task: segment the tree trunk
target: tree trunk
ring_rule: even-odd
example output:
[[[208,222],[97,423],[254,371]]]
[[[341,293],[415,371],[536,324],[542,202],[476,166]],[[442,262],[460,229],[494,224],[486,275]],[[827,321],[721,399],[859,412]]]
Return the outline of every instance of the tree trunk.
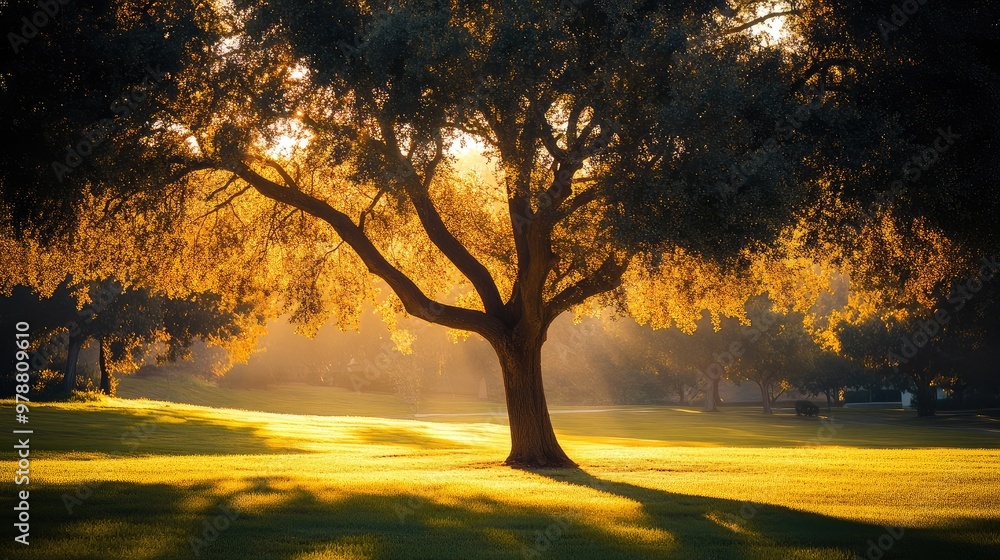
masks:
[[[103,338],[98,338],[99,350],[99,364],[101,376],[100,385],[100,391],[109,396],[113,396],[111,384],[111,375],[107,367],[106,351]]]
[[[83,338],[70,337],[69,342],[64,381],[64,391],[69,392],[73,391],[76,387],[77,365],[79,355],[83,342]]]
[[[966,387],[963,383],[957,383],[953,388],[952,396],[958,404],[963,405],[965,404],[964,394]]]
[[[771,414],[771,401],[769,396],[766,391],[765,384],[761,383],[757,383],[761,393],[762,397],[763,406],[763,410],[765,414]]]
[[[919,378],[915,379],[917,387],[917,413],[918,417],[930,417],[935,416],[936,400],[935,390],[930,385],[930,381]]]
[[[720,379],[707,376],[709,387],[705,394],[704,412],[718,412],[718,390]]]
[[[520,468],[563,468],[577,466],[560,447],[552,427],[544,394],[541,367],[541,347],[544,341],[544,334],[529,337],[515,336],[493,343],[501,363],[511,438],[511,451],[504,464]]]
[[[824,391],[824,393],[826,397],[828,412],[832,411],[831,410],[831,400],[832,402],[831,395],[831,391],[827,390],[828,391]]]

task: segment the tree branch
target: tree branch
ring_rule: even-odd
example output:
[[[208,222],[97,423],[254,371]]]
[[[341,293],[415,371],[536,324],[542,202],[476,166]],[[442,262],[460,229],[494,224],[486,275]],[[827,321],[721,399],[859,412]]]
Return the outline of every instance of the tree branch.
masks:
[[[225,200],[217,205],[212,209],[195,219],[197,220],[202,219],[214,213],[231,204],[238,197],[250,190],[251,186],[248,185],[230,196]],[[239,219],[238,214],[237,217]]]
[[[399,148],[398,140],[388,123],[383,123],[382,128],[387,148],[398,161],[408,166],[409,173],[402,179],[402,184],[416,211],[420,222],[432,243],[441,251],[472,284],[479,296],[487,313],[496,316],[503,313],[504,306],[494,279],[486,267],[473,256],[468,250],[447,228],[429,196],[428,187],[432,178],[433,165],[422,181],[417,175],[410,163],[405,161]],[[438,154],[436,159],[440,160],[442,147],[438,137]]]
[[[286,187],[294,188],[296,190],[301,190],[298,184],[287,172],[281,165],[271,159],[258,156],[249,156],[252,161],[256,161],[267,167],[274,169],[279,175],[285,183]]]
[[[623,274],[627,270],[631,257],[627,255],[619,260],[613,252],[591,275],[564,289],[550,300],[546,306],[546,324],[550,323],[559,315],[575,305],[582,303],[591,297],[617,288],[621,283]]]
[[[239,175],[233,174],[227,181],[223,186],[216,189],[206,196],[205,201],[209,201],[219,194],[227,189],[232,184],[239,179]]]
[[[796,15],[801,15],[801,10],[791,10],[774,12],[761,16],[738,26],[723,31],[719,36],[724,36],[737,33],[753,27],[770,19],[777,17]]]
[[[813,76],[819,73],[824,73],[834,66],[845,66],[859,72],[862,63],[853,59],[845,58],[832,58],[820,61],[814,63],[807,68],[801,77],[791,84],[790,91],[794,92],[798,90]],[[828,86],[826,90],[832,90]]]
[[[297,190],[282,186],[262,176],[246,166],[239,171],[242,178],[263,196],[299,209],[328,223],[336,232],[358,255],[371,273],[384,280],[401,300],[407,313],[430,322],[454,328],[478,333],[488,339],[494,339],[504,333],[505,327],[499,320],[482,312],[439,303],[429,299],[412,280],[390,263],[357,225],[345,214],[337,210],[324,201]]]

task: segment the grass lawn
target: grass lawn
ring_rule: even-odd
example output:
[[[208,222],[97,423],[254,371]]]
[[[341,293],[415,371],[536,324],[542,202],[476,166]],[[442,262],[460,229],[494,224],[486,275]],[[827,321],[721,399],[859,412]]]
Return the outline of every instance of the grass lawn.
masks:
[[[635,407],[596,412],[568,409],[552,415],[563,444],[581,469],[526,472],[500,466],[509,445],[506,427],[494,416],[404,418],[391,397],[363,396],[374,417],[329,415],[364,413],[345,404],[355,393],[291,387],[270,391],[277,409],[328,415],[284,414],[127,399],[88,403],[32,405],[31,546],[14,545],[9,522],[2,554],[18,559],[385,559],[408,558],[444,559],[511,558],[585,559],[648,558],[709,559],[1000,558],[1000,440],[990,417],[916,421],[908,411],[834,410],[833,421],[737,410],[705,415],[692,409]],[[202,404],[268,408],[260,395],[202,387]],[[471,414],[488,413],[490,405],[467,401],[459,410]],[[16,495],[11,476],[5,476],[0,491],[6,500]],[[427,414],[453,413],[441,402],[419,407]],[[9,400],[2,409],[13,416]]]

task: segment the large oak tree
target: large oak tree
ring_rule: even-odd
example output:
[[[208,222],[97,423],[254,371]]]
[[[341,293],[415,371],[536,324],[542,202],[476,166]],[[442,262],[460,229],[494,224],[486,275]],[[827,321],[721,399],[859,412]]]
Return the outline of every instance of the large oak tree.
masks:
[[[512,438],[509,465],[571,466],[549,422],[542,381],[541,349],[550,323],[561,314],[605,294],[621,296],[629,309],[654,307],[656,296],[638,304],[622,283],[661,276],[692,279],[669,284],[697,308],[674,304],[658,324],[698,317],[702,303],[733,309],[742,304],[740,290],[705,289],[708,269],[738,279],[754,260],[844,182],[866,180],[892,141],[893,122],[882,107],[857,105],[814,47],[765,44],[752,30],[769,19],[748,2],[737,10],[707,0],[671,3],[632,0],[550,3],[522,0],[497,3],[426,0],[364,3],[237,0],[222,4],[154,1],[76,6],[61,24],[23,45],[3,75],[2,102],[25,111],[4,116],[6,125],[31,139],[22,153],[8,154],[1,186],[15,237],[25,230],[73,238],[72,216],[90,199],[105,201],[104,212],[135,211],[165,230],[191,229],[190,277],[217,264],[217,288],[275,290],[303,323],[333,313],[347,325],[378,281],[392,293],[386,308],[480,336],[491,344],[501,362]],[[463,175],[455,159],[463,143],[483,148],[493,177]],[[825,3],[778,14],[803,18],[808,32],[829,13]],[[36,67],[45,62],[63,81],[42,89]],[[810,41],[815,34],[802,32],[793,42]],[[248,255],[248,239],[262,257]],[[286,270],[281,278],[259,271]]]

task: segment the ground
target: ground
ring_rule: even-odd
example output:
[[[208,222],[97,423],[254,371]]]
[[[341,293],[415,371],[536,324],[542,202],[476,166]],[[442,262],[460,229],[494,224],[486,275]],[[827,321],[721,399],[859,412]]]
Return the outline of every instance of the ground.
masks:
[[[500,466],[510,439],[494,404],[447,399],[407,404],[392,396],[362,395],[331,388],[292,387],[255,391],[238,391],[158,380],[125,380],[121,394],[231,408],[121,398],[85,403],[34,405],[31,410],[30,546],[13,545],[9,527],[3,554],[19,559],[264,559],[268,560],[450,558],[642,559],[649,558],[712,559],[997,558],[1000,554],[1000,425],[990,414],[916,420],[912,411],[823,409],[819,419],[796,417],[791,409],[768,417],[753,409],[728,409],[714,415],[679,407],[594,407],[556,410],[552,418],[564,447],[580,469],[525,472]],[[0,490],[7,501],[19,488],[6,476]]]

